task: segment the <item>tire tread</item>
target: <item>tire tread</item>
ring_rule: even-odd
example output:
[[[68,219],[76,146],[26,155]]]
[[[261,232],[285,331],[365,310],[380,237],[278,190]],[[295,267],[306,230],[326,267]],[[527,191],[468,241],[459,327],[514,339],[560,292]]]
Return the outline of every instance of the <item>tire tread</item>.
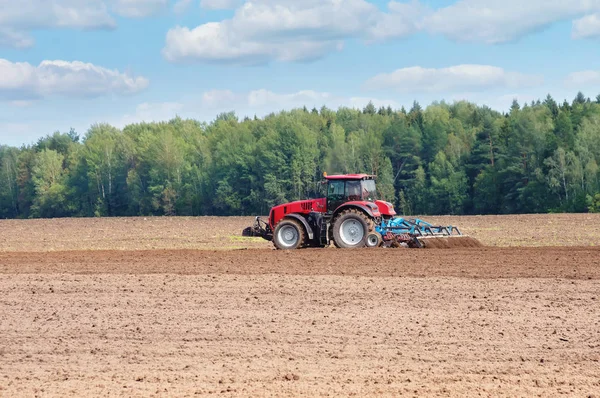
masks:
[[[281,250],[290,250],[302,248],[306,242],[306,232],[303,225],[297,220],[292,218],[283,218],[277,225],[273,233],[273,243],[276,249]],[[291,248],[283,247],[279,247],[277,240],[277,235],[281,226],[286,223],[293,224],[299,232],[299,244],[295,247]]]
[[[354,214],[363,219],[367,225],[367,229],[364,240],[370,233],[375,231],[375,224],[372,218],[366,215],[364,212],[357,209],[352,208],[345,210],[341,211],[332,221],[332,232],[333,242],[336,248],[343,248],[343,246],[340,246],[335,238],[337,225],[338,220],[343,216],[347,214]]]

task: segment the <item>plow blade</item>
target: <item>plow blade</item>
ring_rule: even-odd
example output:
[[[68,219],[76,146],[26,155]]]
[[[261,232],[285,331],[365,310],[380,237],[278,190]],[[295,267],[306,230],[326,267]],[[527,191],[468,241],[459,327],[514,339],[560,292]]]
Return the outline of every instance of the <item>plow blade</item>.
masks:
[[[460,248],[479,247],[483,247],[483,245],[480,241],[475,238],[465,235],[454,235],[450,236],[421,236],[416,238],[422,246],[424,248]]]

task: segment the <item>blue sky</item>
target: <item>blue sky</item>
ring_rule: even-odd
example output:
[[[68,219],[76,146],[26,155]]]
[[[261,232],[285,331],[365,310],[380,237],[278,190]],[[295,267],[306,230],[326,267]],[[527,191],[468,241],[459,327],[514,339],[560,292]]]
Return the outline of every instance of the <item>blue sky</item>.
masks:
[[[389,1],[347,0],[92,0],[0,0],[0,144],[17,145],[30,143],[47,134],[75,128],[82,136],[93,122],[108,122],[120,128],[131,122],[167,120],[177,115],[211,122],[219,112],[235,110],[238,115],[259,115],[299,106],[362,107],[371,100],[375,105],[410,106],[415,99],[425,106],[435,100],[468,100],[506,111],[514,98],[527,102],[551,94],[559,101],[572,99],[580,90],[594,99],[600,92],[600,0],[469,0]]]

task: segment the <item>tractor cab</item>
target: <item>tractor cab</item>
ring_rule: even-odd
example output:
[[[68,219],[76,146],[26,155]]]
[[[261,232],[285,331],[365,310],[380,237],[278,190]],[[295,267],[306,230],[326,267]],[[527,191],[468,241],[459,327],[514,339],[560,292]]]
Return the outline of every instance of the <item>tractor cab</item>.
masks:
[[[331,211],[335,210],[345,203],[350,202],[361,202],[363,201],[374,202],[378,199],[375,182],[375,176],[363,174],[351,174],[347,175],[339,175],[325,176],[327,184],[327,209]]]

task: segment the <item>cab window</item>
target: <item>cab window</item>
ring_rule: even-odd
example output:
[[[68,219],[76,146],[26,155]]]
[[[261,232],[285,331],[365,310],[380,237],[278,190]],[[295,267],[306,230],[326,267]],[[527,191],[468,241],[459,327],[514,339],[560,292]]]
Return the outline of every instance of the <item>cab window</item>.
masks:
[[[347,181],[346,184],[346,197],[347,197],[349,201],[358,201],[362,200],[361,189],[361,181]]]
[[[372,201],[378,199],[378,196],[376,188],[375,181],[373,180],[366,180],[364,181],[363,182],[363,189],[362,194],[363,196],[363,200],[368,200]]]
[[[344,181],[329,181],[328,188],[328,198],[331,200],[340,200],[344,199]]]

